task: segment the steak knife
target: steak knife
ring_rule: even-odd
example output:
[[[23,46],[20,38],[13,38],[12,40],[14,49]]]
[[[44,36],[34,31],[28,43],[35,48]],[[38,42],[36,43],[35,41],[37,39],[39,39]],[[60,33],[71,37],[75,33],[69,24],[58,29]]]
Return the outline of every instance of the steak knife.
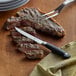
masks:
[[[40,44],[44,45],[44,46],[52,51],[52,53],[56,54],[60,56],[65,59],[70,58],[72,56],[70,54],[59,48],[49,43],[38,38],[33,36],[30,34],[17,27],[15,27],[15,30],[24,36],[31,39],[37,43]]]

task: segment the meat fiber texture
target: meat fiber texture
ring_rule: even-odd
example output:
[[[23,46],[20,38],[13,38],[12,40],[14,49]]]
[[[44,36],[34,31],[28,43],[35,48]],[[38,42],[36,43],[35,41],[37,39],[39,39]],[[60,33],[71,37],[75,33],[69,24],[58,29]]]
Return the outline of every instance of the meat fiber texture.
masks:
[[[8,19],[7,20],[4,25],[5,29],[10,30],[16,26],[20,27],[21,26],[26,26],[24,27],[29,26],[35,29],[36,30],[40,31],[47,34],[51,36],[62,38],[65,34],[63,27],[59,24],[53,19],[49,19],[45,20],[46,17],[42,17],[42,14],[44,14],[37,9],[35,8],[27,8],[23,9],[21,11],[17,12],[17,16],[14,17],[14,16]]]
[[[25,54],[26,58],[31,59],[40,59],[44,57],[45,55],[45,53],[43,49],[36,43],[32,40],[28,38],[23,36],[14,29],[12,30],[11,31],[11,36],[13,41],[16,45],[17,50]],[[20,28],[27,32],[35,36],[37,35],[35,30],[31,27],[22,27]],[[49,52],[48,51],[48,53],[49,53]]]

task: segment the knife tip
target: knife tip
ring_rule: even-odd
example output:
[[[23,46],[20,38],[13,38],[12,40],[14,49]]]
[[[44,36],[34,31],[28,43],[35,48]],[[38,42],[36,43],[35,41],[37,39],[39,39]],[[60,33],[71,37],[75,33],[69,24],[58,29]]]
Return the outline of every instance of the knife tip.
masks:
[[[19,30],[19,28],[17,27],[15,27],[15,30]]]
[[[17,27],[14,28],[17,29]]]

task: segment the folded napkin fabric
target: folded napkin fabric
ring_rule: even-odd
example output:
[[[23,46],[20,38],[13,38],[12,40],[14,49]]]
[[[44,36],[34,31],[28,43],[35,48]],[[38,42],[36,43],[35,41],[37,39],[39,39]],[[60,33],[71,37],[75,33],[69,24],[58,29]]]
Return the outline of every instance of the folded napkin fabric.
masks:
[[[67,59],[63,59],[60,57],[56,55],[51,53],[47,56],[41,61],[39,61],[41,62],[37,64],[30,75],[28,76],[76,76],[76,42],[72,42],[68,44],[61,48],[63,49],[69,53],[71,54],[71,58]]]

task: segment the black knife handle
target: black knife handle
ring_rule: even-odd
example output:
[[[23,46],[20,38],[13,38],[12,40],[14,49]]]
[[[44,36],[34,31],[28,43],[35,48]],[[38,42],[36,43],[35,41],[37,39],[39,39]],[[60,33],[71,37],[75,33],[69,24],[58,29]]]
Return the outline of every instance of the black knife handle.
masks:
[[[55,9],[56,12],[57,10],[59,14],[61,11],[65,6],[66,5],[62,4],[60,6]]]
[[[59,12],[57,13],[60,13],[63,8],[67,5],[75,1],[76,1],[76,0],[73,0],[68,2],[68,0],[63,0],[65,1],[54,10]]]
[[[72,56],[70,54],[59,48],[49,43],[45,43],[47,44],[42,44],[53,52],[52,53],[59,55],[65,59],[70,58]]]

